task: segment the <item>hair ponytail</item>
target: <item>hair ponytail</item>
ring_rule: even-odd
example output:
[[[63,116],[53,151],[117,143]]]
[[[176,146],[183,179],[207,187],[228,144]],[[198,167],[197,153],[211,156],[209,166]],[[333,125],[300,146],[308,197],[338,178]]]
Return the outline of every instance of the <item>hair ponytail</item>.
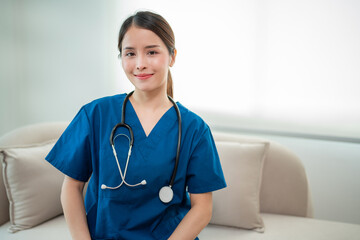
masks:
[[[173,83],[171,73],[169,68],[168,72],[167,85],[167,95],[171,97],[172,99],[173,97]]]

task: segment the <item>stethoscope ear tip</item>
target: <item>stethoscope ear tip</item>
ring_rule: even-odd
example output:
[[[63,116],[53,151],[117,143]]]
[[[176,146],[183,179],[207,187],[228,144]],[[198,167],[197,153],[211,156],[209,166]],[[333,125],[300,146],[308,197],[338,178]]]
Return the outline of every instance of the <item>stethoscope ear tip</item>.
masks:
[[[103,190],[107,188],[108,187],[104,184],[102,184],[101,186],[101,190],[102,188]]]
[[[146,185],[147,184],[146,180],[142,180],[141,183],[141,185]]]

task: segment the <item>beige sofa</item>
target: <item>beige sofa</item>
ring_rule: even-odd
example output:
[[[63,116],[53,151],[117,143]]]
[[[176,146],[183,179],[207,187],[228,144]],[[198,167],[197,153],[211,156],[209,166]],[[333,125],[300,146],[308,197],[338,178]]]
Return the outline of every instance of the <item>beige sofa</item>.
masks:
[[[212,221],[199,235],[200,239],[324,239],[360,239],[360,225],[351,224],[313,219],[310,192],[305,170],[300,160],[289,151],[279,144],[262,139],[243,135],[213,132],[221,160],[228,187],[214,193],[214,208]],[[5,135],[0,138],[0,207],[0,239],[38,239],[71,239],[62,212],[59,197],[63,175],[55,169],[43,159],[56,140],[68,124],[60,121],[59,123],[42,123],[17,129]]]

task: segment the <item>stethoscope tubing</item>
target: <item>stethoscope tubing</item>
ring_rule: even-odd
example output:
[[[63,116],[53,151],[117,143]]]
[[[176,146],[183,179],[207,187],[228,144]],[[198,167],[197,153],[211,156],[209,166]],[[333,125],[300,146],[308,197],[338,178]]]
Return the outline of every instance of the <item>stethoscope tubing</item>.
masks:
[[[101,189],[105,189],[107,188],[111,189],[115,189],[119,187],[124,183],[127,185],[132,187],[140,185],[145,185],[146,181],[144,180],[140,183],[133,185],[126,183],[125,179],[127,170],[127,167],[134,142],[134,136],[132,128],[127,124],[125,122],[125,114],[126,104],[130,97],[134,91],[131,91],[124,99],[122,107],[122,111],[121,122],[115,125],[111,132],[110,137],[110,143],[114,153],[118,166],[122,181],[120,185],[116,187],[108,187],[103,184]],[[160,191],[159,195],[161,200],[165,203],[170,202],[173,196],[172,188],[174,184],[179,163],[180,151],[181,146],[182,126],[181,116],[180,111],[177,105],[173,99],[169,95],[168,98],[172,103],[176,111],[178,120],[178,138],[176,154],[175,163],[170,182],[168,186],[164,186]],[[125,172],[123,174],[118,161],[116,152],[114,144],[114,135],[118,127],[123,127],[127,128],[130,134],[130,139],[128,136],[129,144],[129,149],[128,158],[126,164]]]
[[[114,141],[114,136],[116,129],[120,127],[124,127],[127,128],[130,134],[130,145],[132,148],[134,141],[134,135],[132,129],[129,125],[125,123],[125,110],[126,104],[129,98],[133,93],[135,91],[133,91],[128,94],[127,95],[124,100],[122,107],[122,111],[121,122],[115,125],[116,126],[112,129],[110,137],[110,142],[111,146],[115,146],[114,145],[113,139]]]
[[[178,107],[174,100],[169,96],[168,97],[169,99],[173,104],[175,108],[177,115],[178,119],[178,123],[179,127],[178,128],[178,137],[177,150],[176,154],[174,170],[173,171],[169,186],[172,187],[174,184],[175,179],[179,162],[180,149],[181,145],[182,125],[181,115]]]

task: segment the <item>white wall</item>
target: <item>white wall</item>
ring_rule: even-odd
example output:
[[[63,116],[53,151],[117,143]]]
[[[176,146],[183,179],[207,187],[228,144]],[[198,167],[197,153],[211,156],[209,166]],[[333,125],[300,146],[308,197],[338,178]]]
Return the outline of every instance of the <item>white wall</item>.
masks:
[[[0,10],[1,25],[0,52],[0,77],[1,81],[0,96],[0,134],[25,124],[47,121],[71,120],[83,104],[95,98],[114,93],[114,63],[118,64],[116,53],[116,44],[111,46],[109,42],[111,36],[115,36],[115,43],[119,22],[112,21],[114,14],[113,2],[90,0],[75,1],[37,0],[28,1],[12,0],[2,0]]]

